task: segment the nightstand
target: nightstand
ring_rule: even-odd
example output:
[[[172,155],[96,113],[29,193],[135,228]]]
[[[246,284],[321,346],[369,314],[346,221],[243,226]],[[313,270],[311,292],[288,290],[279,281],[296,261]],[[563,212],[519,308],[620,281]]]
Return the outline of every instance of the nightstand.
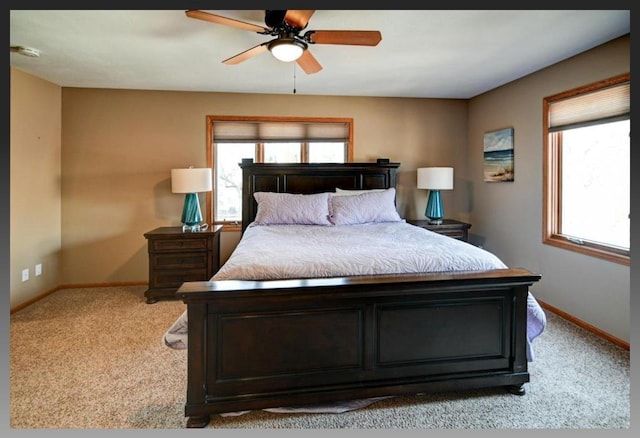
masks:
[[[149,286],[145,294],[147,304],[155,303],[160,298],[175,299],[175,293],[183,282],[194,281],[208,281],[218,270],[220,266],[220,258],[219,254],[221,225],[216,225],[203,231],[193,232],[183,232],[181,227],[160,227],[148,232],[143,235],[147,240],[149,263]]]
[[[444,235],[467,242],[468,240],[468,229],[472,226],[470,224],[455,220],[449,219],[443,219],[442,223],[437,225],[433,224],[429,224],[429,220],[408,220],[405,222]]]

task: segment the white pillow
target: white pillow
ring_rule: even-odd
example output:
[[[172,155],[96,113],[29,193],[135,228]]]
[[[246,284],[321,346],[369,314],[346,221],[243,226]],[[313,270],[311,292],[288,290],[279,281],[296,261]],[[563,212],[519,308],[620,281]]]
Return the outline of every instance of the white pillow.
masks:
[[[348,190],[337,188],[336,188],[334,193],[331,194],[334,196],[349,196],[362,194],[367,193],[380,192],[385,190],[387,189],[377,189],[355,190]]]
[[[348,196],[332,194],[330,199],[331,203],[331,222],[336,225],[348,225],[369,223],[390,222],[397,222],[402,221],[395,207],[395,188],[391,188],[380,191],[369,191],[361,194]]]
[[[254,224],[259,225],[284,224],[325,225],[333,225],[329,220],[329,193],[309,194],[298,194],[267,192],[255,192],[254,197],[257,202],[258,206]]]

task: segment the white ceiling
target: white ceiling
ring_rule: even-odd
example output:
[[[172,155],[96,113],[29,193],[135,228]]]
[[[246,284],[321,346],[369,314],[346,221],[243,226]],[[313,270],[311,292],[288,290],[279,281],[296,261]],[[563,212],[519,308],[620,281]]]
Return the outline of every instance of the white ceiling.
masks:
[[[11,66],[64,87],[291,94],[295,88],[297,94],[321,95],[453,98],[470,98],[536,71],[630,32],[630,10],[316,10],[305,30],[380,30],[383,40],[375,47],[336,45],[310,45],[309,49],[323,67],[319,73],[307,75],[296,64],[279,62],[266,52],[237,65],[223,65],[222,60],[274,38],[253,32],[186,17],[184,10],[10,10],[10,45],[37,48],[41,57],[31,58],[10,51]],[[264,10],[206,10],[211,13],[264,26]]]

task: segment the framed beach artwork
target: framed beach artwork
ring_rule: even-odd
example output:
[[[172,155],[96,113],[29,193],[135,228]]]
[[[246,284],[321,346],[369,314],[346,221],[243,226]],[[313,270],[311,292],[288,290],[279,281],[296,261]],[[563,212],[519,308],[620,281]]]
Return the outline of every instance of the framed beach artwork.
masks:
[[[484,134],[484,182],[501,182],[514,181],[514,128],[506,128],[504,129],[488,132]]]

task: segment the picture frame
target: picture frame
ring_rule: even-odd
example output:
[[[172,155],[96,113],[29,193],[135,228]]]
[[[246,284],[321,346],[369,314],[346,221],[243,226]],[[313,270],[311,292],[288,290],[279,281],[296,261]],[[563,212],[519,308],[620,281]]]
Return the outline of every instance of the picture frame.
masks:
[[[484,182],[513,182],[515,177],[514,168],[514,127],[507,128],[486,132],[483,140],[484,166]]]

